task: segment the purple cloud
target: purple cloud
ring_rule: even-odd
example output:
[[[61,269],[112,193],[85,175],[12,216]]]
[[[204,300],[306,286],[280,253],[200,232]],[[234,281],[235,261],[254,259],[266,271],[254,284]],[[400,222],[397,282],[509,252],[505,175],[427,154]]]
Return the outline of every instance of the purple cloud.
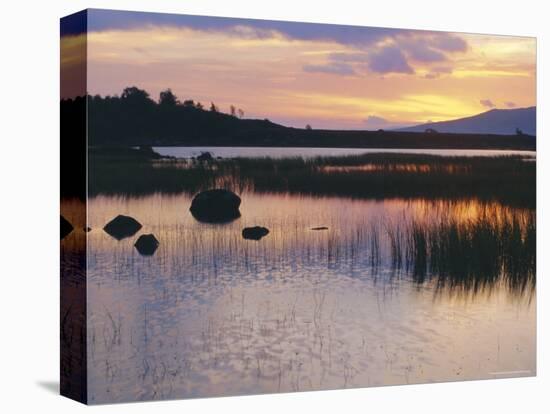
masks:
[[[183,27],[210,32],[222,32],[239,37],[268,38],[273,37],[275,32],[281,34],[289,39],[319,41],[333,41],[341,44],[362,47],[374,44],[386,38],[405,34],[408,30],[327,24],[233,18],[156,13],[109,10],[88,9],[88,31],[102,31],[112,29],[129,29],[153,27]],[[243,31],[243,26],[249,30]]]
[[[448,33],[437,33],[433,39],[433,46],[440,50],[448,52],[463,52],[467,51],[468,47],[467,42],[463,39],[455,35]]]
[[[516,103],[509,101],[507,102],[505,102],[504,105],[508,108],[514,108],[516,107]]]
[[[481,101],[480,99],[480,104],[485,107],[490,108],[494,108],[496,105],[489,99],[482,99]]]
[[[355,75],[356,73],[352,66],[348,64],[344,63],[334,62],[328,62],[330,63],[319,65],[310,64],[302,66],[305,72],[316,73],[324,73],[340,75],[347,76]]]
[[[430,48],[425,45],[417,45],[407,50],[411,58],[418,61],[423,62],[435,62],[444,61],[447,59],[445,55],[440,52]]]
[[[161,27],[184,27],[209,32],[223,32],[236,37],[270,38],[278,33],[290,39],[313,41],[331,41],[360,49],[364,49],[377,44],[381,41],[391,39],[398,43],[406,39],[425,39],[425,45],[420,44],[416,45],[411,53],[415,53],[421,61],[435,61],[442,58],[441,52],[450,52],[463,51],[467,50],[467,44],[462,38],[450,33],[403,29],[382,28],[342,25],[296,22],[217,17],[109,10],[88,9],[87,31],[101,31],[113,29],[127,29]],[[74,28],[70,34],[76,34],[85,28]],[[241,30],[244,26],[248,30]]]
[[[408,63],[404,54],[397,46],[388,46],[379,50],[369,53],[369,58],[368,67],[371,71],[382,74],[393,73],[401,73],[412,74],[415,72]]]
[[[307,72],[316,72],[329,73],[343,75],[355,75],[368,69],[376,73],[386,74],[389,73],[414,73],[414,71],[407,62],[406,58],[397,46],[388,46],[381,49],[370,52],[349,52],[351,53],[342,52],[332,53],[328,55],[328,62],[320,65],[316,64],[312,64],[303,66],[303,70]]]
[[[431,39],[421,38],[408,38],[406,39],[401,39],[397,42],[402,51],[406,53],[408,57],[414,60],[422,62],[438,62],[448,60],[445,54],[433,48],[430,43]]]

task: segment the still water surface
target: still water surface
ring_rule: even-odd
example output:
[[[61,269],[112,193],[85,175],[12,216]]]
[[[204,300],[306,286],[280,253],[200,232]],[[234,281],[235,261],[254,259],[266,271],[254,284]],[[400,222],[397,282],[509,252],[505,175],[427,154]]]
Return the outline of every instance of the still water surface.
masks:
[[[91,403],[227,395],[522,376],[535,375],[536,300],[532,289],[517,291],[502,281],[473,289],[467,286],[440,286],[436,274],[419,283],[406,269],[392,265],[390,237],[412,219],[429,225],[447,214],[459,221],[472,220],[490,210],[496,219],[510,212],[510,208],[475,201],[449,202],[444,201],[358,200],[343,198],[317,198],[294,195],[243,193],[240,219],[225,225],[200,224],[188,213],[192,195],[97,196],[89,200],[88,267],[88,385]],[[118,214],[130,214],[144,225],[135,237],[117,241],[105,233],[101,227]],[[133,246],[137,236],[153,232],[161,244],[154,257],[141,256]],[[241,239],[241,228],[257,224],[270,228],[270,234],[258,242]],[[328,226],[328,231],[312,231],[317,226]],[[74,233],[62,241],[69,246]]]
[[[391,153],[422,154],[448,156],[491,156],[514,155],[522,155],[535,158],[537,152],[533,151],[499,150],[477,150],[455,149],[393,149],[344,148],[300,148],[278,147],[154,147],[153,149],[158,153],[164,156],[172,156],[178,158],[188,158],[195,157],[204,152],[209,152],[215,157],[219,156],[223,158],[250,157],[269,157],[273,158],[300,157],[309,158],[323,156],[335,156],[356,155],[374,153]]]

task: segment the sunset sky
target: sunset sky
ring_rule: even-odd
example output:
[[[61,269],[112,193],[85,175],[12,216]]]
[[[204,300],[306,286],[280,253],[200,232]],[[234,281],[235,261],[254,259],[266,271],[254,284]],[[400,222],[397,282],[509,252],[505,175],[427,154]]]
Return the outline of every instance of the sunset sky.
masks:
[[[212,101],[227,113],[231,104],[243,109],[247,118],[266,118],[285,125],[302,127],[309,123],[315,128],[362,129],[393,128],[432,121],[439,121],[473,115],[494,108],[508,108],[532,106],[536,104],[536,42],[534,38],[390,29],[350,26],[112,11],[89,10],[87,43],[88,93],[109,95],[120,94],[124,87],[134,85],[147,90],[155,100],[162,89],[171,88],[180,100],[193,99],[207,106]],[[66,28],[62,33],[61,47],[66,51],[84,41],[80,28]],[[62,61],[62,69],[70,67],[79,57]]]

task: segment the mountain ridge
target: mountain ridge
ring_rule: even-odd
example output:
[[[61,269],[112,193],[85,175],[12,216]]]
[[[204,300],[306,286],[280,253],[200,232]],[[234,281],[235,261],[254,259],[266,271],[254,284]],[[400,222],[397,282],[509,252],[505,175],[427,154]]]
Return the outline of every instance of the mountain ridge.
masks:
[[[447,121],[431,122],[421,124],[409,127],[396,129],[395,131],[406,132],[426,132],[429,128],[442,133],[455,133],[470,134],[475,133],[482,134],[513,135],[517,134],[516,127],[524,134],[536,136],[536,105],[531,107],[504,109],[493,109],[471,116]]]

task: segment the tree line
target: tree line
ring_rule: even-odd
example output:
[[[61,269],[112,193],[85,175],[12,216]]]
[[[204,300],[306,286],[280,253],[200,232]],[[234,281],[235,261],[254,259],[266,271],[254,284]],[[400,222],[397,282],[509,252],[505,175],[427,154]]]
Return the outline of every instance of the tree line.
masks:
[[[169,89],[161,91],[157,100],[153,99],[148,92],[135,86],[125,87],[120,95],[109,96],[91,95],[86,96],[88,123],[88,138],[91,145],[123,145],[152,140],[161,144],[167,140],[188,137],[193,138],[203,131],[211,133],[221,132],[225,128],[234,127],[237,122],[244,118],[245,113],[243,109],[230,105],[228,113],[223,113],[218,105],[213,102],[206,106],[199,102],[192,99],[181,100]],[[64,113],[69,114],[74,111],[74,107],[82,104],[82,98],[77,98],[73,100],[61,100],[61,115],[64,123],[71,123],[70,116],[63,117]]]
[[[134,86],[125,88],[120,96],[93,96],[89,95],[61,101],[61,143],[63,148],[80,153],[82,148],[73,148],[74,145],[105,146],[163,146],[167,145],[240,146],[271,146],[351,148],[458,148],[531,149],[536,147],[535,139],[526,135],[504,136],[481,134],[452,134],[423,132],[332,130],[313,129],[309,124],[304,128],[285,127],[265,119],[244,119],[244,111],[233,105],[229,107],[229,113],[223,113],[214,102],[204,105],[191,99],[180,100],[170,89],[163,90],[157,99],[153,99],[147,92]]]

